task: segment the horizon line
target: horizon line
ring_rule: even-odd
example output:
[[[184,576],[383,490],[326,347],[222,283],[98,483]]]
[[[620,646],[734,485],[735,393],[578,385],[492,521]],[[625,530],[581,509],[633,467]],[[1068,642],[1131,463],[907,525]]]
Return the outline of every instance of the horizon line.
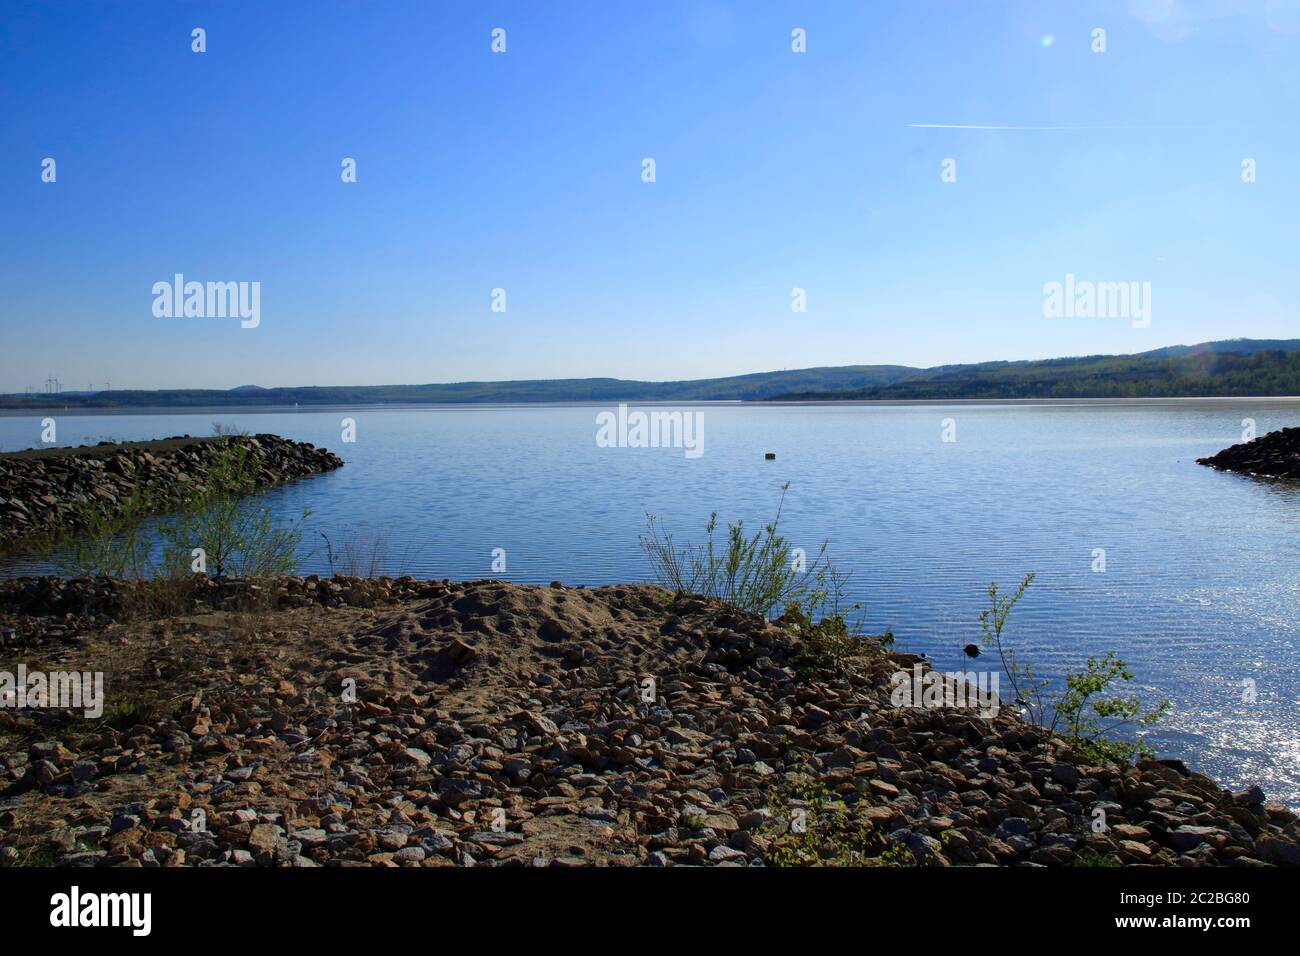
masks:
[[[916,366],[893,362],[853,362],[841,365],[816,365],[743,372],[694,378],[641,379],[602,375],[570,376],[551,378],[482,378],[451,381],[365,384],[309,384],[264,386],[253,383],[222,387],[183,386],[170,388],[148,387],[118,388],[119,393],[142,392],[208,392],[269,391],[293,389],[394,388],[444,387],[464,385],[606,381],[636,384],[659,385],[713,381],[792,372],[802,372],[828,369],[893,367],[921,371],[954,366],[974,366],[995,363],[1014,364],[1100,357],[1125,357],[1142,355],[1178,348],[1194,349],[1201,346],[1239,342],[1275,342],[1300,343],[1300,337],[1255,339],[1246,335],[1233,338],[1212,339],[1190,344],[1180,343],[1159,346],[1139,352],[1125,353],[1094,352],[1074,355],[1052,355],[1034,358],[1004,359],[989,359],[971,362],[942,362],[934,365]],[[43,392],[0,392],[2,398],[56,398],[60,395],[71,397],[111,394],[112,389],[88,390],[78,388],[55,393]]]

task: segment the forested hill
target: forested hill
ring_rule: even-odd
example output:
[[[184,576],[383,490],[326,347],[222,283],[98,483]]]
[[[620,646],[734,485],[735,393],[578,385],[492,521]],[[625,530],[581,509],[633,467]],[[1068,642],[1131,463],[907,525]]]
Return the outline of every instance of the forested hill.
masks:
[[[784,401],[1082,398],[1275,396],[1300,396],[1300,343],[1292,342],[1287,349],[1275,348],[1246,353],[1223,351],[1193,351],[1123,356],[1097,356],[1022,362],[995,362],[928,368],[885,385],[829,392],[808,390],[775,397]]]
[[[247,385],[228,390],[120,390],[70,394],[0,395],[0,408],[43,408],[51,406],[81,408],[183,407],[403,404],[454,403],[524,403],[608,401],[683,401],[757,400],[788,392],[856,389],[892,382],[919,369],[897,365],[865,366],[861,365],[767,372],[711,379],[669,382],[649,382],[605,378],[452,383],[416,385],[291,387],[263,388]]]
[[[0,409],[86,408],[97,409],[304,406],[451,403],[642,402],[879,400],[1259,396],[1300,395],[1300,340],[1237,340],[1167,347],[1140,354],[938,366],[926,369],[897,365],[863,365],[786,370],[700,380],[653,382],[602,378],[373,386],[260,387],[246,384],[229,390],[133,390],[0,396]]]

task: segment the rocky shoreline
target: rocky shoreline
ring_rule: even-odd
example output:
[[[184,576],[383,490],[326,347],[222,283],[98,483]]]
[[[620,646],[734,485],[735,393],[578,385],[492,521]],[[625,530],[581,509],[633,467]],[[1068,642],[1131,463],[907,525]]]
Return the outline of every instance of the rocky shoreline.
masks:
[[[210,470],[227,441],[247,446],[258,488],[315,475],[341,467],[344,461],[330,451],[270,434],[252,436],[194,438],[187,436],[146,442],[102,444],[75,448],[46,448],[0,454],[0,551],[43,537],[75,530],[88,511],[111,515],[133,498],[141,499],[151,512],[162,513],[202,493],[210,479]]]
[[[1300,426],[1272,432],[1248,442],[1234,445],[1212,456],[1197,459],[1197,463],[1221,470],[1248,474],[1263,478],[1276,479],[1300,480]]]
[[[130,620],[121,613],[142,583],[25,578],[0,585],[0,671],[104,671],[106,709],[96,720],[62,709],[0,709],[0,865],[137,866],[771,865],[781,862],[802,810],[808,828],[835,827],[835,808],[855,823],[852,861],[878,865],[1082,865],[1257,866],[1300,864],[1300,823],[1255,787],[1235,794],[1174,760],[1091,767],[1059,740],[1004,709],[988,720],[968,709],[894,707],[889,676],[919,661],[871,640],[848,668],[806,670],[801,644],[781,624],[643,584],[592,589],[416,579],[294,578],[193,583],[185,614]]]

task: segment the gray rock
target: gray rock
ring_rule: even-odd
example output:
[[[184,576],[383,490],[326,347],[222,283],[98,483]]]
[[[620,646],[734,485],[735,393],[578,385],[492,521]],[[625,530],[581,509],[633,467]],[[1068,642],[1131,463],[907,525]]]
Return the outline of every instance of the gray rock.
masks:
[[[61,855],[58,859],[59,866],[84,867],[95,866],[108,854],[104,851],[78,851]],[[17,851],[14,851],[14,859],[18,858]]]
[[[1053,779],[1064,786],[1072,788],[1076,786],[1079,780],[1079,771],[1071,764],[1059,762],[1053,765],[1052,772]]]
[[[940,841],[930,836],[915,831],[907,840],[908,848],[917,862],[923,864],[935,862],[942,857],[943,847]]]
[[[716,863],[720,862],[744,860],[746,858],[744,853],[720,844],[712,849],[708,855],[709,860]]]
[[[1267,837],[1256,841],[1256,852],[1262,860],[1273,863],[1294,866],[1300,866],[1300,845],[1295,843],[1272,837]]]
[[[1012,836],[1025,836],[1031,832],[1031,825],[1029,820],[1018,817],[1008,817],[1001,822],[996,831],[997,837],[1004,840]]]
[[[444,854],[454,851],[457,843],[445,833],[429,828],[424,828],[413,833],[414,838],[419,841],[420,845],[429,852]]]
[[[1081,838],[1078,835],[1069,833],[1046,833],[1041,836],[1040,843],[1041,847],[1048,847],[1061,846],[1072,849],[1079,843]]]
[[[1249,807],[1254,807],[1262,805],[1266,801],[1266,796],[1263,790],[1259,786],[1255,785],[1243,790],[1232,794],[1235,801]]]
[[[108,832],[110,836],[122,831],[136,827],[140,825],[140,817],[128,814],[123,814],[114,817],[109,827]]]
[[[324,830],[317,828],[306,828],[295,830],[292,835],[293,839],[297,840],[303,847],[309,850],[313,848],[325,845],[327,839],[327,835]]]
[[[1204,843],[1217,847],[1223,845],[1228,840],[1228,834],[1219,828],[1189,825],[1182,825],[1169,832],[1170,840],[1179,851],[1189,851]]]
[[[408,748],[402,752],[406,761],[413,763],[420,767],[427,767],[431,762],[431,758],[427,752],[418,748]]]
[[[1035,842],[1031,837],[1022,835],[1016,835],[1005,838],[1004,842],[1014,850],[1019,853],[1027,853],[1032,851],[1035,847]]]
[[[443,778],[438,787],[438,797],[449,806],[457,807],[466,802],[484,797],[484,785],[478,781],[455,778]]]

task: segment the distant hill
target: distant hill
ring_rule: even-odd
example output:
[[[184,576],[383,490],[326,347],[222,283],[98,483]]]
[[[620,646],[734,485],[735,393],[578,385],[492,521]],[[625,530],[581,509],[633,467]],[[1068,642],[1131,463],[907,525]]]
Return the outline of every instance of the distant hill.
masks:
[[[777,400],[911,400],[1164,397],[1300,396],[1300,340],[1236,340],[1188,346],[1176,346],[1128,356],[1091,356],[1045,360],[941,366],[914,372],[891,383],[839,391],[808,390],[776,396]]]
[[[859,365],[764,372],[720,378],[665,382],[650,382],[602,378],[373,386],[327,386],[272,388],[249,385],[227,390],[123,390],[76,395],[64,393],[51,403],[50,396],[0,395],[0,408],[112,408],[242,406],[462,403],[631,402],[978,399],[1109,397],[1180,397],[1300,395],[1300,340],[1260,340],[1238,339],[1168,347],[1133,355],[1105,355],[1016,362],[999,361],[923,369],[897,365]]]
[[[887,384],[917,370],[906,366],[848,366],[756,373],[722,378],[669,382],[646,382],[604,378],[375,386],[332,386],[269,388],[246,386],[228,390],[118,390],[73,398],[63,392],[54,403],[46,396],[0,396],[0,408],[45,407],[52,405],[93,408],[240,406],[462,403],[510,402],[515,403],[593,401],[682,401],[759,400],[792,391],[848,390]]]
[[[1138,354],[1153,357],[1180,356],[1195,353],[1228,353],[1251,354],[1258,351],[1277,351],[1290,352],[1300,350],[1300,340],[1264,340],[1239,338],[1235,339],[1208,342],[1190,346],[1178,345],[1153,350]]]

